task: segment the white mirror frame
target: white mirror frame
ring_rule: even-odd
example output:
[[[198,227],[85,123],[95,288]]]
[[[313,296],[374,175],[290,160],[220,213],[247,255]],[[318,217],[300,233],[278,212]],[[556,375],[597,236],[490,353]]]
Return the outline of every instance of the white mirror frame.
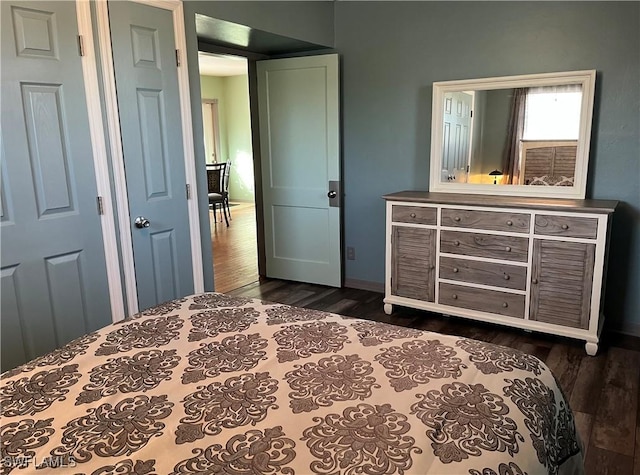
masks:
[[[595,85],[596,71],[592,70],[550,73],[439,82],[433,82],[432,130],[431,136],[430,181],[429,191],[436,192],[524,196],[530,196],[584,199],[586,192],[586,184],[589,156]],[[562,85],[581,84],[583,93],[582,98],[574,187],[562,186],[499,185],[445,182],[441,182],[444,98],[445,93],[468,90],[486,90]]]

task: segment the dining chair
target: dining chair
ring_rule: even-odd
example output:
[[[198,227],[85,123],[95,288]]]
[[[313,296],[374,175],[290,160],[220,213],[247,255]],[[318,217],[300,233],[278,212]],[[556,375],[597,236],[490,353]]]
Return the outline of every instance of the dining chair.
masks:
[[[224,214],[226,225],[229,226],[229,219],[227,213],[228,207],[224,205],[228,202],[228,192],[225,191],[225,186],[224,186],[227,163],[223,162],[221,163],[207,164],[206,167],[207,172],[208,194],[208,199],[209,203],[213,208],[214,218],[214,222],[217,223],[216,212],[220,204],[220,221],[222,221],[222,212]]]
[[[229,184],[229,180],[232,162],[227,160],[226,164],[226,168],[224,173],[223,184],[222,190],[223,190],[224,205],[226,208],[229,220],[232,220],[229,199],[229,190],[228,192]]]

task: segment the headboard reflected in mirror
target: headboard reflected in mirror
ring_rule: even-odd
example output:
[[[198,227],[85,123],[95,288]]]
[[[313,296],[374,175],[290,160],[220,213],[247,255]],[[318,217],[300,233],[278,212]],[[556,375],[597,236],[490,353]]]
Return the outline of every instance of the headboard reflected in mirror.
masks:
[[[575,198],[580,199],[585,197],[596,71],[588,70],[454,81],[434,82],[433,89],[430,184],[430,191],[444,192]]]

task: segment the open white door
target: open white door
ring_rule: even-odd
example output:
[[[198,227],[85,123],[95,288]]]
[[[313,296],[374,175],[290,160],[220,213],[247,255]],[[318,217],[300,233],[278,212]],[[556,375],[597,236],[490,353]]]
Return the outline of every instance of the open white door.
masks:
[[[270,277],[340,287],[341,283],[341,257],[339,118],[339,95],[338,54],[261,61],[257,62],[260,137],[265,236],[266,274]]]

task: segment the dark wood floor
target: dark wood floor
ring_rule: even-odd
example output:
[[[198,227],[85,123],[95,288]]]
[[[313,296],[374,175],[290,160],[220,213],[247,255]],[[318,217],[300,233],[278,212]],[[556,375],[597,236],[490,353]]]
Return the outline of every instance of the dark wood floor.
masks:
[[[586,465],[588,474],[609,474],[640,475],[640,346],[636,338],[605,337],[597,357],[586,356],[583,344],[574,340],[526,332],[398,307],[390,317],[383,312],[382,295],[374,292],[350,289],[340,289],[274,280],[262,279],[228,292],[233,295],[250,297],[405,326],[472,338],[516,348],[537,356],[551,368],[563,389],[575,414],[577,427],[586,447]]]

